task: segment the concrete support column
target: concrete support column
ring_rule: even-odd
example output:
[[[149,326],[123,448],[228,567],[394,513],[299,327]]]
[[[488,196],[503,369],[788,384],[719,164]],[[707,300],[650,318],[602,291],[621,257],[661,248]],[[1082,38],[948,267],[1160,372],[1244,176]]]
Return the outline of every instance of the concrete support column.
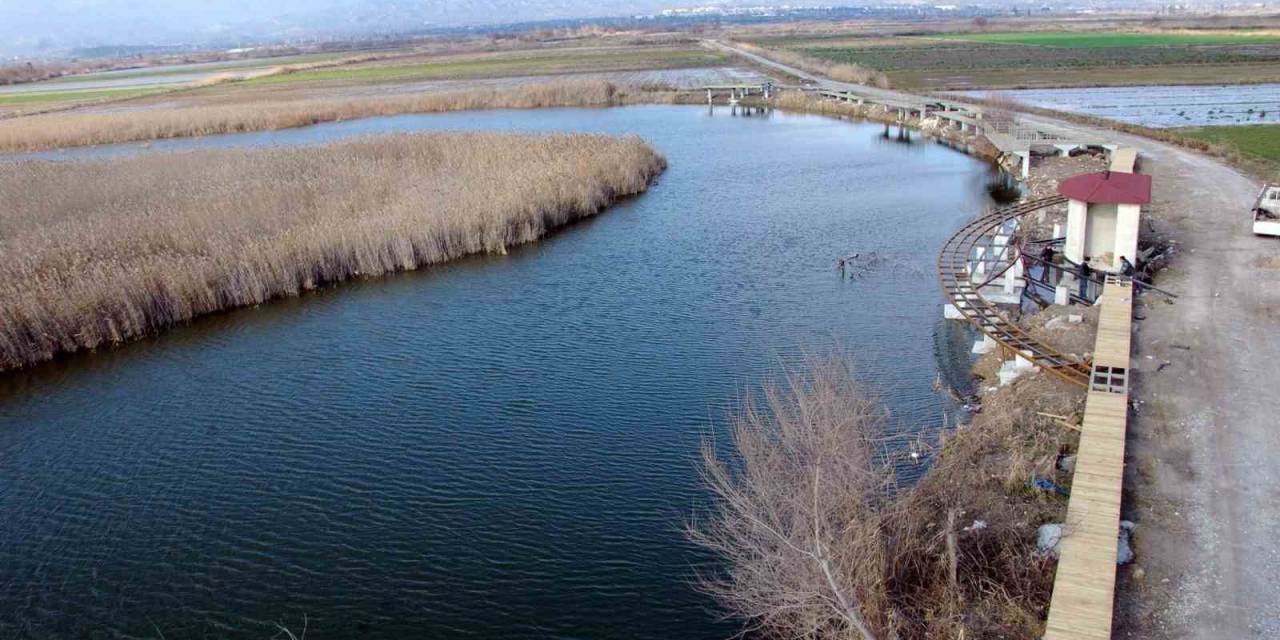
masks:
[[[1063,253],[1066,258],[1077,264],[1083,260],[1086,243],[1085,235],[1087,218],[1087,206],[1085,202],[1069,199],[1066,238],[1063,249]]]
[[[1074,285],[1074,279],[1070,276],[1064,276],[1064,281],[1055,288],[1054,304],[1064,306],[1068,305],[1070,301],[1070,293],[1071,289]],[[1067,284],[1067,278],[1070,278],[1072,284]]]
[[[1117,208],[1117,217],[1114,252],[1116,269],[1120,266],[1119,258],[1123,256],[1131,262],[1135,262],[1138,248],[1140,205],[1132,204],[1120,204]]]

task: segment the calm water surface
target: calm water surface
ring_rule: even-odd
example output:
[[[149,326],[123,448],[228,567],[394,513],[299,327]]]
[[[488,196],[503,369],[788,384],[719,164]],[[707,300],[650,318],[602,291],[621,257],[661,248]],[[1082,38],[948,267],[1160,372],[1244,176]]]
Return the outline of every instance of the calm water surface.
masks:
[[[203,320],[152,340],[0,378],[0,637],[265,638],[280,624],[317,638],[718,638],[735,631],[690,584],[695,567],[713,561],[682,541],[681,526],[705,498],[697,483],[696,454],[701,437],[721,431],[727,409],[779,366],[841,343],[853,355],[864,378],[881,391],[901,430],[934,429],[947,405],[930,387],[936,375],[968,351],[964,332],[942,322],[933,254],[949,232],[986,205],[984,164],[941,146],[884,141],[881,127],[786,115],[746,118],[678,106],[395,117],[275,133],[154,144],[154,148],[315,141],[380,130],[460,129],[583,130],[641,134],[667,155],[672,167],[649,193],[510,256],[467,259],[443,268],[358,283]],[[842,281],[833,268],[837,255],[878,252],[882,262],[858,280]]]

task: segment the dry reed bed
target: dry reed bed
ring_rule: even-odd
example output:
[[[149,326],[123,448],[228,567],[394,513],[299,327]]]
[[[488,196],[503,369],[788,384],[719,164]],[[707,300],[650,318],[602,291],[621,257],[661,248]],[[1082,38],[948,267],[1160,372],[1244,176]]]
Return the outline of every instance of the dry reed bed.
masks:
[[[432,113],[484,109],[562,107],[602,107],[614,104],[616,88],[605,80],[570,80],[560,82],[418,94],[346,99],[315,99],[280,102],[272,101],[230,105],[202,106],[109,113],[85,113],[63,112],[0,120],[0,152],[19,153],[71,147],[242,132],[274,130],[359,118],[414,113]]]
[[[643,191],[666,161],[640,139],[585,135],[529,136],[481,133],[434,133],[364,138],[325,146],[136,155],[108,160],[0,162],[0,370],[26,366],[69,352],[136,339],[201,315],[293,295],[329,283],[416,268],[479,252],[501,253],[575,220],[595,214],[613,200]]]

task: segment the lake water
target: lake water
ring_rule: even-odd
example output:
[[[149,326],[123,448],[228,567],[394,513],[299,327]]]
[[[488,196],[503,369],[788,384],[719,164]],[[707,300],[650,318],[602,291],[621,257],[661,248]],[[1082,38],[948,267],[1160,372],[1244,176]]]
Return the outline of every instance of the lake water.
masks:
[[[987,205],[985,164],[939,145],[883,138],[883,127],[807,116],[734,117],[724,110],[649,106],[617,109],[493,112],[371,119],[289,131],[87,150],[79,156],[236,144],[311,142],[376,131],[441,129],[578,130],[641,134],[669,157],[671,168],[648,193],[508,256],[471,258],[439,268],[336,287],[293,299],[204,319],[142,342],[0,377],[0,638],[266,638],[281,625],[316,638],[721,638],[737,631],[692,584],[695,568],[715,561],[684,542],[681,526],[707,500],[696,475],[700,439],[722,432],[727,410],[779,367],[842,344],[905,432],[935,430],[949,404],[930,388],[938,373],[962,380],[971,335],[942,317],[934,254],[948,234]],[[857,280],[842,280],[834,268],[837,257],[855,252],[882,257]]]
[[[1022,103],[1044,108],[1099,117],[1156,128],[1215,125],[1232,125],[1280,123],[1280,84],[1257,84],[1253,85],[1211,86],[1194,85],[1042,89],[954,92],[956,96],[974,97],[1005,96]]]

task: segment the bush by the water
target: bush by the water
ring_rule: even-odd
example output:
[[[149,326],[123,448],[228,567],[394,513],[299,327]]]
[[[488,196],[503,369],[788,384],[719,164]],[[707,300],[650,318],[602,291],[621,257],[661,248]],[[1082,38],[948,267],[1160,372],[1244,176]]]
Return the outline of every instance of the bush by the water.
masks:
[[[734,453],[725,457],[712,442],[704,448],[704,476],[716,502],[690,526],[690,539],[722,557],[724,570],[703,576],[702,585],[747,627],[768,637],[892,639],[1039,638],[1052,589],[1053,562],[1039,555],[1035,538],[1040,524],[1062,520],[1066,509],[1063,498],[1029,488],[1031,478],[1048,477],[1066,483],[1054,468],[1060,452],[1074,448],[1077,436],[1046,415],[1071,415],[1079,409],[1081,393],[1038,375],[984,397],[984,409],[972,426],[947,434],[919,483],[898,487],[891,465],[905,443],[889,438],[886,410],[863,392],[846,366],[837,361],[817,361],[765,392],[764,402],[749,402],[732,421]]]

